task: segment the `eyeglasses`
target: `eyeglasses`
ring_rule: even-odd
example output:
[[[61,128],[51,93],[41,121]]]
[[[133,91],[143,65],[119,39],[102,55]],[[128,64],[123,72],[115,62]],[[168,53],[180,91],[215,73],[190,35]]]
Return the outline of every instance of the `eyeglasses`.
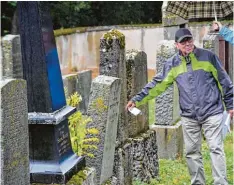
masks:
[[[185,46],[188,42],[189,45],[193,43],[193,39],[191,38],[183,40],[178,44],[182,44],[180,45]]]

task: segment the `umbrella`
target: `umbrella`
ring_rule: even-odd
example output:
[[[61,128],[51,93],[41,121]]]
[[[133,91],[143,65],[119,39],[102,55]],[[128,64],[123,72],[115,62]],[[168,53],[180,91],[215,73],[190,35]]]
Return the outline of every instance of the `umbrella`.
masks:
[[[177,15],[183,18],[188,20],[190,19],[209,18],[215,18],[217,22],[217,17],[222,18],[227,16],[232,13],[233,13],[233,2],[231,1],[169,1],[167,7],[166,6],[166,11]]]

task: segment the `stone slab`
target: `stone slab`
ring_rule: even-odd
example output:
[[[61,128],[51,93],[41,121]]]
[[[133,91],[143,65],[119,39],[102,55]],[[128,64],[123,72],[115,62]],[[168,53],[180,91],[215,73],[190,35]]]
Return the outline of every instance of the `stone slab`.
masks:
[[[2,66],[3,70],[2,72],[3,78],[19,78],[23,79],[22,57],[21,54],[20,35],[7,35],[2,38]]]
[[[90,93],[92,78],[92,71],[90,70],[85,70],[78,72],[78,75],[77,92],[81,95],[82,99],[82,100],[78,106],[78,109],[84,114],[86,114],[88,107]]]
[[[182,127],[181,122],[179,122],[174,126],[156,125],[152,125],[151,124],[150,129],[156,131],[157,144],[158,148],[158,158],[161,159],[175,159],[179,157],[182,158],[183,156],[183,138]]]
[[[96,150],[89,151],[96,156],[93,158],[86,157],[87,162],[87,166],[92,166],[96,168],[97,176],[97,184],[101,184],[107,180],[111,177],[113,172],[114,158],[114,154],[116,145],[117,127],[118,122],[120,101],[121,83],[119,78],[101,75],[93,80],[91,89],[90,100],[87,113],[92,119],[93,121],[87,124],[87,128],[95,128],[99,130],[99,142]]]
[[[28,125],[27,121],[28,117],[27,106],[27,93],[26,81],[21,79],[9,79],[0,81],[1,93],[1,125],[0,134],[1,148],[0,152],[1,162],[0,168],[1,176],[1,184],[8,185],[29,185],[30,181],[29,162],[29,149],[28,142],[29,144],[28,129]]]
[[[125,37],[122,33],[117,30],[110,30],[110,31],[104,34],[100,40],[100,62],[99,69],[100,75],[104,75],[109,76],[116,77],[121,79],[121,91],[120,112],[118,121],[117,142],[118,140],[117,145],[119,145],[125,141],[128,138],[129,134],[128,132],[129,130],[128,122],[127,113],[125,110],[125,106],[127,103],[127,94],[126,73],[125,51]]]
[[[176,87],[176,83],[174,82],[175,83],[171,86],[165,91],[160,95],[156,97],[155,104],[155,124],[160,125],[173,125],[180,117],[179,99],[178,90]],[[159,49],[157,50],[156,65],[156,75],[162,73],[165,62],[168,59],[176,53],[176,49],[174,46],[174,42],[175,41],[172,40],[168,41],[163,41],[159,43]]]
[[[127,84],[127,99],[129,100],[135,95],[139,92],[140,92],[142,88],[146,85],[148,81],[147,66],[147,56],[145,52],[137,50],[130,50],[126,51],[126,64]],[[148,130],[149,126],[148,117],[149,116],[148,103],[146,105],[142,105],[139,109],[142,111],[142,115],[135,116],[128,112],[128,115],[129,137],[133,137],[140,133],[144,132],[144,131]]]
[[[92,71],[90,70],[83,70],[85,71],[81,71],[75,74],[64,75],[63,78],[63,83],[65,88],[67,92],[66,95],[67,97],[75,93],[76,92],[80,95],[82,99],[80,103],[78,104],[77,109],[81,111],[84,114],[86,114],[88,106],[90,92],[92,79]]]
[[[130,185],[136,180],[148,183],[150,182],[150,179],[158,177],[159,171],[159,167],[157,151],[158,149],[156,139],[156,132],[152,130],[148,130],[148,131],[137,136],[133,138],[129,138],[127,142],[123,147],[116,149],[115,156],[114,176],[111,179],[112,184]]]

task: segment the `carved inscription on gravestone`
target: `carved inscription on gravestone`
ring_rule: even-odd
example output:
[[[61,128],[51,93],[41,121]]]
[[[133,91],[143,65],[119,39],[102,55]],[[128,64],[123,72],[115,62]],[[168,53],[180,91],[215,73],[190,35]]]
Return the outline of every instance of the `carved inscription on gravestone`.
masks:
[[[57,140],[59,156],[60,157],[65,154],[67,154],[65,153],[71,150],[71,143],[69,137],[69,132],[68,128],[66,124],[60,124],[58,125],[57,126],[57,131],[56,136],[57,134]]]

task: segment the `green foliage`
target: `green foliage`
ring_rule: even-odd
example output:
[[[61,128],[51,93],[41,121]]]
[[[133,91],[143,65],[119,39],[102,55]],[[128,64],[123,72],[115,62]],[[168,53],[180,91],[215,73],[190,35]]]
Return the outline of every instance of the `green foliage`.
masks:
[[[149,112],[149,125],[155,124],[155,99],[153,99],[148,102]]]
[[[82,185],[83,181],[87,178],[86,172],[85,174],[84,170],[82,170],[80,171],[69,180],[67,184],[66,182],[66,185]]]
[[[185,159],[185,157],[176,160],[172,160],[160,159],[159,162],[159,178],[157,179],[152,179],[150,183],[150,185],[190,185],[190,177]],[[229,184],[233,184],[233,130],[226,138],[224,142],[224,147],[226,156],[227,172],[227,176],[228,182]],[[207,147],[206,141],[203,141],[202,146],[202,154],[203,158],[204,168],[206,179],[206,183],[207,185],[211,185],[213,184],[213,180],[211,168],[211,160],[210,158],[208,146]],[[133,185],[146,185],[145,183],[138,181],[134,181]]]
[[[73,114],[68,118],[69,122],[69,128],[70,130],[72,147],[75,153],[77,153],[79,156],[84,155],[91,157],[95,157],[92,153],[88,152],[88,149],[97,149],[97,143],[99,143],[99,139],[95,137],[99,134],[99,131],[95,128],[86,128],[87,123],[91,122],[92,120],[91,118],[85,115],[84,115],[79,111],[77,111],[77,112]],[[67,104],[74,107],[78,105],[80,103],[81,99],[77,92],[67,98]],[[65,94],[67,94],[67,90],[65,88]],[[87,135],[89,135],[89,138],[87,138]]]

